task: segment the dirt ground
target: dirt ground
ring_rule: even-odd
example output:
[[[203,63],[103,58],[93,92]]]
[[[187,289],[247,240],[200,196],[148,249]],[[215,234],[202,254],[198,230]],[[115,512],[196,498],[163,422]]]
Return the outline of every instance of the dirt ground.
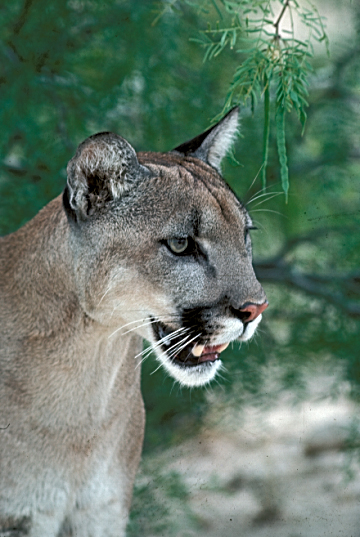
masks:
[[[190,491],[190,505],[198,520],[200,529],[195,532],[185,527],[179,530],[178,537],[312,537],[328,536],[360,537],[360,477],[359,466],[353,462],[350,466],[348,443],[356,409],[344,395],[334,402],[319,395],[315,391],[311,398],[295,407],[283,400],[270,410],[249,407],[238,421],[235,416],[228,416],[202,432],[199,437],[182,445],[167,455],[166,466],[178,472],[184,479]],[[349,479],[349,468],[353,469],[353,477]],[[180,529],[181,520],[177,520]]]

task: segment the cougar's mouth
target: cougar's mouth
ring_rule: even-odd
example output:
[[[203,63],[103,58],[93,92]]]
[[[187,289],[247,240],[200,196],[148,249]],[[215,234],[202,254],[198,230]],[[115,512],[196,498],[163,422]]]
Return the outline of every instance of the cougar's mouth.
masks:
[[[221,352],[226,349],[229,343],[211,346],[199,343],[197,339],[183,333],[181,329],[175,330],[160,322],[155,322],[152,324],[155,337],[162,350],[172,362],[182,367],[193,367],[202,364],[209,364],[218,360]]]

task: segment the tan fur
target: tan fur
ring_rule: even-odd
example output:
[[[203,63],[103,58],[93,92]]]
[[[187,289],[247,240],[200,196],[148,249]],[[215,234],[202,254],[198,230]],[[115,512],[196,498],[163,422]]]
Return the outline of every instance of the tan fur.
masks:
[[[186,385],[201,385],[212,379],[221,361],[191,368],[174,362],[156,336],[154,319],[186,337],[185,310],[198,307],[203,329],[187,340],[215,346],[237,338],[249,339],[258,321],[246,332],[238,310],[245,302],[264,303],[265,295],[252,270],[250,244],[244,240],[244,229],[250,217],[206,159],[206,155],[215,147],[218,165],[223,151],[219,138],[222,132],[215,130],[208,148],[203,144],[201,154],[136,154],[127,142],[116,135],[104,134],[84,142],[68,166],[68,187],[63,200],[57,197],[21,230],[0,240],[0,365],[0,409],[0,537],[18,536],[43,537],[123,537],[125,532],[135,474],[140,460],[144,429],[144,410],[140,387],[140,364],[143,337],[151,342],[161,363],[180,382]],[[193,235],[198,227],[196,240],[203,253],[200,257],[177,258],[167,249],[166,238]],[[224,132],[225,139],[230,139],[234,131],[234,120]]]

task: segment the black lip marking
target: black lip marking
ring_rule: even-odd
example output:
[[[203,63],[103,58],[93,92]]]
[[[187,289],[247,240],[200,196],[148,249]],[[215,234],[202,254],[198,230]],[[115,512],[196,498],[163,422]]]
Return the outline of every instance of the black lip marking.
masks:
[[[193,340],[176,354],[168,358],[173,362],[173,363],[184,368],[197,367],[195,366],[210,367],[219,357],[219,353],[211,353],[203,355],[201,357],[196,357],[192,354],[192,350],[196,344],[199,344],[200,337],[198,340]],[[172,333],[175,330],[158,321],[152,320],[152,326],[154,334],[157,340],[159,340]],[[182,341],[184,334],[180,334],[180,335],[172,339],[168,342],[161,343],[161,347],[164,352],[171,351],[171,348]],[[186,335],[190,334],[190,338],[192,340],[191,333],[187,332]],[[208,357],[205,361],[204,357]]]

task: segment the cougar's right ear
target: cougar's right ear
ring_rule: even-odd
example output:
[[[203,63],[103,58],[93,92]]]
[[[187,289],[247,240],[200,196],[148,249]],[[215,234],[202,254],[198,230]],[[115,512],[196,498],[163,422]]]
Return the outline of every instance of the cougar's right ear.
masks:
[[[148,169],[139,163],[134,148],[123,138],[113,133],[105,132],[91,136],[80,144],[75,155],[69,162],[67,168],[67,186],[63,195],[65,209],[76,214],[77,219],[84,220],[106,205],[109,201],[118,199],[125,192],[133,187],[137,182],[150,173]]]
[[[206,131],[192,139],[176,147],[173,151],[198,158],[209,164],[213,167],[221,174],[221,162],[231,147],[238,133],[239,123],[239,107],[234,107],[215,125],[210,128]]]

